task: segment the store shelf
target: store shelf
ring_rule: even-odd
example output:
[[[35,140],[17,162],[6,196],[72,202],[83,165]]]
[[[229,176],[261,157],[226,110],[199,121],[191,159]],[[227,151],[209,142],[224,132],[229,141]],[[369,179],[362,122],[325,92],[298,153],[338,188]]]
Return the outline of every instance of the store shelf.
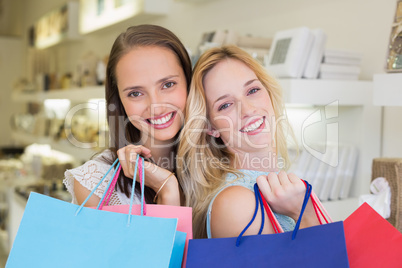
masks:
[[[71,155],[75,158],[80,161],[88,161],[96,152],[92,149],[84,148],[80,148],[74,145],[67,140],[56,141],[49,137],[40,137],[25,133],[19,132],[12,132],[12,138],[17,141],[25,145],[29,145],[34,143],[41,144],[49,144],[53,150],[55,150]]]
[[[68,99],[72,102],[86,102],[90,99],[105,99],[105,86],[94,86],[92,87],[79,88],[65,89],[61,89],[45,91],[42,92],[24,93],[17,92],[12,94],[12,100],[15,102],[24,103],[31,102],[35,102],[40,103],[47,99]]]
[[[34,25],[34,46],[39,49],[43,49],[62,43],[74,40],[78,40],[81,38],[78,32],[78,23],[79,3],[71,1],[66,3],[62,6],[54,9],[41,17]],[[52,29],[44,34],[44,29]]]
[[[325,208],[331,217],[333,221],[343,221],[359,207],[359,198],[354,197],[356,198],[349,198],[341,200],[335,200],[322,202]]]
[[[81,10],[79,20],[80,20],[79,27],[80,34],[86,34],[106,28],[128,19],[138,21],[144,21],[169,14],[169,7],[172,1],[168,0],[141,0],[139,1],[122,1],[119,5],[109,4],[104,5],[103,11],[99,13],[99,3],[96,1],[81,1]]]
[[[360,106],[371,103],[372,89],[372,81],[363,81],[359,80],[355,81],[341,80],[325,80],[317,79],[313,80],[309,79],[278,79],[284,91],[284,99],[285,103],[290,104],[322,105],[326,105],[338,100],[340,106]]]
[[[372,81],[301,79],[278,79],[283,91],[285,104],[290,104],[287,109],[295,109],[291,115],[297,117],[297,124],[300,135],[311,135],[304,141],[327,143],[329,126],[336,126],[337,132],[335,142],[357,146],[359,153],[358,164],[352,182],[349,195],[347,199],[325,201],[324,205],[334,220],[343,220],[357,208],[359,195],[368,194],[371,177],[371,169],[372,159],[380,155],[381,125],[381,107],[374,106],[372,101],[373,87]],[[327,118],[326,110],[322,108],[337,101],[334,115]],[[321,111],[317,118],[313,118],[317,111]],[[305,144],[299,143],[300,149],[304,149]]]
[[[371,81],[354,81],[332,80],[322,80],[318,79],[314,80],[302,79],[280,79],[279,81],[284,91],[284,99],[286,103],[291,104],[324,105],[331,103],[338,100],[340,105],[361,106],[371,102],[371,98],[373,85]],[[14,102],[42,102],[47,99],[68,99],[73,102],[85,102],[90,99],[94,99],[105,98],[105,91],[104,86],[95,86],[93,87],[53,90],[45,92],[27,93],[15,93],[11,96]]]
[[[373,101],[374,105],[383,106],[402,106],[402,73],[391,73],[387,74],[375,74],[373,77]]]

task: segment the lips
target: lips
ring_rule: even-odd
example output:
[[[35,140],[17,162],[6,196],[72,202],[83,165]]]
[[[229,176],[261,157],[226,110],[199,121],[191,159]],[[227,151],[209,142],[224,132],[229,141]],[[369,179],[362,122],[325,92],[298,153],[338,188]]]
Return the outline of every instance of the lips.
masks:
[[[173,118],[175,112],[173,112],[160,116],[152,118],[148,118],[147,121],[151,124],[156,125],[160,125],[164,124],[169,121]]]
[[[174,111],[172,112],[155,117],[149,118],[145,120],[148,124],[157,129],[161,129],[169,127],[173,122],[176,114],[176,112]]]
[[[260,128],[263,124],[265,120],[265,116],[258,119],[257,119],[251,122],[242,128],[241,127],[240,132],[245,133],[249,133],[254,131]]]

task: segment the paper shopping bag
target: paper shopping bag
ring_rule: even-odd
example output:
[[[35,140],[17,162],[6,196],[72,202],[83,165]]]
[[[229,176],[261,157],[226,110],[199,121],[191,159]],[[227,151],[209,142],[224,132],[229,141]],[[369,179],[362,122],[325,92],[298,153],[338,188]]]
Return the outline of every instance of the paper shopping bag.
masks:
[[[79,206],[36,193],[31,193],[15,240],[7,262],[7,268],[20,267],[126,267],[134,266],[139,267],[168,267],[173,247],[174,238],[176,233],[177,219],[157,218],[152,217],[132,216],[131,223],[128,225],[127,215],[84,208],[76,215]]]
[[[131,215],[141,215],[141,208],[143,208],[143,215],[145,216],[165,218],[178,218],[177,230],[181,234],[176,236],[174,247],[174,251],[172,255],[172,260],[169,267],[178,267],[182,266],[185,267],[188,244],[188,240],[193,238],[192,229],[192,208],[188,207],[163,205],[148,204],[143,203],[143,205],[132,205]],[[104,201],[96,208],[106,211],[128,214],[130,209],[130,205],[125,205],[103,206],[103,204],[107,204],[113,191],[114,185],[116,184],[121,167],[120,166],[109,184],[102,199]],[[142,188],[144,186],[143,179],[144,179],[143,164],[143,160],[138,162],[138,167],[141,186]]]
[[[180,258],[180,264],[177,266],[177,261],[173,262],[170,267],[180,267],[180,266],[183,261],[183,267],[185,267],[186,255],[187,257],[188,240],[192,238],[192,211],[191,207],[184,207],[164,205],[156,205],[146,204],[146,216],[152,217],[169,218],[178,218],[177,231],[184,233],[184,237],[183,241],[177,241],[178,245],[174,245],[177,250],[181,249],[179,245],[182,245],[182,250],[177,252],[178,253],[171,256],[176,256],[176,258]],[[116,205],[114,206],[104,206],[101,210],[121,213],[128,214],[129,209],[129,205]],[[140,205],[133,205],[132,215],[140,215]]]
[[[80,206],[35,193],[31,193],[27,203],[21,223],[6,265],[7,268],[20,267],[137,267],[169,267],[173,250],[175,238],[182,235],[177,235],[177,219],[130,215],[99,210],[83,207],[85,202]],[[132,193],[130,205],[132,206],[134,196]]]
[[[349,267],[344,234],[343,223],[339,222],[331,223],[298,230],[302,214],[311,192],[311,185],[308,184],[308,189],[303,205],[302,211],[295,229],[293,232],[289,232],[273,234],[261,235],[262,228],[264,225],[264,216],[259,235],[242,236],[246,229],[236,238],[195,239],[189,240],[189,247],[187,259],[187,267],[292,267],[304,267],[308,268],[321,267],[329,267],[340,268]],[[263,201],[257,185],[255,185],[256,207],[255,216],[258,209],[259,203],[263,211]],[[249,226],[255,217],[248,225]]]
[[[351,268],[372,268],[376,267],[398,268],[402,267],[402,234],[372,208],[366,203],[364,203],[344,221],[346,244]]]

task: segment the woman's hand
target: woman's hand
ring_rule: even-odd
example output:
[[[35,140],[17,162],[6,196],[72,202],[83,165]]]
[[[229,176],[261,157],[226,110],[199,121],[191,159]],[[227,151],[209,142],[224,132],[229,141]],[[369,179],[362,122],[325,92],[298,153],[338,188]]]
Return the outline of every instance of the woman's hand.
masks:
[[[128,146],[122,148],[117,151],[118,157],[123,170],[125,176],[130,178],[134,178],[134,172],[137,154],[147,158],[152,158],[151,152],[149,149],[143,146],[128,145]],[[160,167],[152,163],[146,161],[144,162],[145,180],[145,185],[150,188],[157,192],[160,188],[166,179],[172,173],[168,170]],[[157,203],[159,204],[180,205],[180,196],[178,182],[176,177],[172,175],[163,187],[158,194]],[[136,180],[140,182],[139,174],[137,174]]]
[[[304,182],[293,173],[288,174],[282,171],[277,174],[273,172],[266,176],[259,176],[257,179],[257,183],[264,197],[274,212],[288,216],[297,221],[300,214],[306,190]],[[320,224],[315,213],[314,208],[310,199],[308,202],[302,218],[301,228]]]

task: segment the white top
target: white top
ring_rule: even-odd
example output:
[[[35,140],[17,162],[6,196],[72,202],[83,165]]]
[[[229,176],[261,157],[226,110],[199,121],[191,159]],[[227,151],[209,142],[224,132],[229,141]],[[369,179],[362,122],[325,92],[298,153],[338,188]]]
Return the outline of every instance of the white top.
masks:
[[[78,204],[74,191],[74,183],[78,182],[83,186],[90,191],[92,191],[102,178],[111,166],[108,162],[112,163],[112,153],[108,150],[106,150],[93,159],[86,162],[82,165],[76,168],[65,171],[65,178],[63,181],[68,191],[72,196],[72,203]],[[123,205],[130,204],[130,199],[123,193],[119,191],[114,190],[109,202],[109,205]],[[100,198],[102,197],[105,191],[109,181],[113,178],[114,167],[108,174],[105,179],[94,193],[94,194]],[[140,204],[140,198],[136,195],[134,198],[134,204]]]

